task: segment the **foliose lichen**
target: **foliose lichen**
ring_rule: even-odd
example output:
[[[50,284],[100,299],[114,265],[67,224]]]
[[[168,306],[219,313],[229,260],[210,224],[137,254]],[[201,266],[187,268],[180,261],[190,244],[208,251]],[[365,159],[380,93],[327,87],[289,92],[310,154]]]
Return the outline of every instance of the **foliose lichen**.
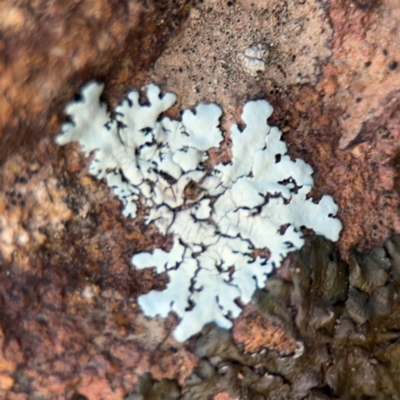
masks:
[[[215,104],[199,104],[194,111],[184,110],[181,121],[159,116],[177,100],[172,92],[161,96],[158,86],[150,85],[147,90],[148,105],[140,105],[138,91],[133,91],[115,110],[114,119],[99,99],[104,86],[93,81],[83,88],[81,101],[69,104],[65,109],[72,121],[65,123],[55,141],[61,145],[78,140],[86,155],[94,153],[88,171],[99,179],[103,178],[122,202],[124,215],[135,218],[139,201],[149,209],[146,224],[154,223],[161,235],[172,234],[174,239],[171,252],[157,249],[150,253],[133,254],[132,263],[138,269],[155,267],[158,273],[168,272],[169,282],[165,291],[153,291],[139,297],[138,302],[145,315],[166,317],[172,310],[182,319],[174,332],[175,339],[183,341],[200,331],[205,324],[213,322],[224,328],[232,327],[231,319],[242,313],[237,301],[249,303],[256,288],[263,288],[272,269],[279,266],[287,254],[303,246],[302,227],[306,227],[331,240],[337,241],[342,225],[335,215],[338,208],[330,196],[323,196],[317,204],[308,196],[313,184],[312,168],[301,159],[291,160],[278,128],[269,126],[267,120],[273,112],[271,105],[264,100],[250,101],[243,108],[242,119],[245,129],[233,124],[230,133],[232,144],[232,160],[227,164],[218,163],[211,172],[206,169],[207,151],[221,143],[223,139],[218,123],[223,111]],[[268,249],[270,256],[254,256],[254,249]],[[188,188],[193,188],[191,196],[187,196]]]

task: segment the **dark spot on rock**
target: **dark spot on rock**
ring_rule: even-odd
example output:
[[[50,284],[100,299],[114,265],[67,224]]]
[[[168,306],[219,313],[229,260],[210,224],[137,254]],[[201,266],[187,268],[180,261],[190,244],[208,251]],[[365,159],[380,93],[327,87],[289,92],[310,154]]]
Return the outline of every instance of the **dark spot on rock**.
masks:
[[[129,398],[152,399],[159,399],[178,400],[181,396],[181,392],[178,384],[176,381],[168,379],[155,380],[150,373],[146,373],[140,377],[136,386],[135,392],[131,393]]]
[[[388,66],[389,70],[395,70],[397,68],[398,64],[398,62],[396,61],[391,61]]]
[[[89,399],[85,396],[80,394],[75,394],[77,395],[73,395],[70,400],[87,400]]]
[[[353,0],[353,4],[358,8],[364,10],[371,10],[380,6],[382,0]]]

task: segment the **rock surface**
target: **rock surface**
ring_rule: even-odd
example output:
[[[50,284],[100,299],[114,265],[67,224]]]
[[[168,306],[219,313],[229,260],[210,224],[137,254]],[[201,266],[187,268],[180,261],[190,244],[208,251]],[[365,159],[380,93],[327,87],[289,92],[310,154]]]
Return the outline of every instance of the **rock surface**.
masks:
[[[397,236],[387,240],[393,233],[400,233],[399,110],[400,68],[397,63],[400,10],[396,0],[268,1],[217,1],[205,0],[196,4],[149,2],[84,1],[74,4],[62,1],[29,3],[5,1],[0,4],[0,92],[0,129],[2,165],[0,169],[0,296],[1,308],[0,397],[12,400],[45,399],[162,399],[166,398],[203,399],[280,399],[399,398],[399,326],[400,243]],[[50,137],[58,131],[64,104],[76,94],[81,83],[94,77],[106,83],[105,99],[112,105],[118,104],[126,92],[152,81],[177,94],[180,102],[170,113],[174,115],[200,101],[217,102],[225,112],[222,126],[225,130],[240,116],[240,108],[248,99],[265,98],[276,108],[271,124],[281,127],[291,155],[303,159],[314,167],[315,197],[330,194],[338,204],[344,228],[340,241],[335,245],[314,238],[302,251],[290,256],[237,321],[231,333],[208,325],[200,336],[180,345],[170,335],[178,321],[172,313],[167,320],[143,318],[136,297],[153,289],[163,290],[168,279],[149,270],[133,270],[129,261],[133,253],[162,247],[167,251],[172,243],[139,217],[134,220],[121,216],[121,205],[106,186],[87,175],[87,164],[76,144],[60,149]],[[243,68],[240,55],[257,44],[266,44],[265,70],[253,76]],[[212,157],[229,160],[229,145]]]
[[[183,1],[164,1],[166,2],[130,0],[117,1],[111,0],[86,0],[79,2],[72,2],[68,0],[36,0],[29,2],[6,0],[0,4],[0,102],[0,139],[2,143],[0,150],[0,160],[4,160],[9,153],[23,146],[30,146],[47,132],[51,131],[51,121],[56,118],[64,102],[72,97],[78,87],[87,80],[95,78],[108,81],[118,80],[124,82],[138,78],[143,70],[147,69],[161,52],[165,43],[181,24],[187,14],[188,4]]]
[[[221,127],[226,129],[237,119],[245,100],[265,97],[276,108],[270,122],[283,130],[292,156],[302,158],[314,168],[318,194],[334,194],[344,226],[340,246],[343,257],[347,257],[350,247],[365,249],[380,243],[393,231],[400,232],[400,219],[398,213],[398,194],[393,191],[396,175],[394,162],[400,133],[399,116],[396,93],[400,86],[396,80],[400,75],[400,68],[391,69],[377,60],[382,37],[393,46],[397,46],[395,27],[390,35],[381,31],[386,24],[395,25],[400,19],[397,13],[398,5],[392,1],[368,2],[369,6],[362,7],[358,2],[336,0],[325,4],[311,0],[297,2],[271,1],[266,8],[262,2],[242,1],[205,1],[191,10],[187,25],[176,39],[170,42],[155,64],[151,79],[178,95],[179,109],[195,105],[198,101],[210,101],[218,103],[226,114]],[[255,77],[250,75],[243,69],[240,58],[249,46],[259,44],[267,45],[266,69]],[[375,84],[372,95],[366,99],[374,110],[374,117],[367,109],[360,115],[356,113],[356,106],[361,105],[358,81],[362,81],[366,91]],[[368,59],[371,66],[361,68],[359,49],[367,45],[372,49]],[[369,131],[369,135],[360,133],[361,125]],[[342,118],[351,111],[355,115]],[[357,137],[353,146],[348,146]]]

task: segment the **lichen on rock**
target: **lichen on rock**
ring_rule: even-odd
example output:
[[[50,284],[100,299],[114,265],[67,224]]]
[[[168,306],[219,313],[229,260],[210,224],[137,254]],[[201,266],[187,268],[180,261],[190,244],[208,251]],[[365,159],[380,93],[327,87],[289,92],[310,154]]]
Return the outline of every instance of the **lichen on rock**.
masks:
[[[302,247],[304,242],[301,229],[305,227],[333,241],[338,239],[342,224],[335,217],[338,208],[331,197],[324,195],[318,204],[308,197],[313,184],[312,168],[300,159],[291,160],[278,128],[269,126],[267,120],[273,112],[271,105],[264,100],[250,101],[243,107],[242,118],[246,128],[241,129],[236,124],[231,127],[232,157],[228,164],[218,163],[211,172],[204,163],[208,158],[207,151],[219,145],[224,138],[218,126],[222,111],[216,104],[199,104],[194,111],[187,110],[183,112],[181,121],[172,120],[168,117],[159,118],[177,99],[171,92],[161,96],[158,86],[150,85],[147,91],[148,104],[140,105],[138,92],[132,91],[126,100],[117,107],[114,119],[99,99],[103,85],[92,82],[82,90],[82,101],[69,104],[66,109],[72,120],[64,124],[55,141],[61,145],[78,140],[86,155],[94,153],[88,171],[99,179],[104,178],[124,205],[123,215],[135,217],[137,201],[148,209],[146,224],[154,223],[162,235],[172,234],[174,239],[171,251],[155,250],[151,253],[137,253],[131,259],[136,269],[155,267],[158,273],[168,272],[169,282],[165,291],[153,291],[139,297],[138,302],[146,316],[167,316],[172,310],[182,319],[174,333],[176,340],[183,341],[200,331],[205,324],[213,322],[224,328],[232,327],[231,318],[235,318],[243,311],[236,302],[249,303],[256,289],[263,288],[272,269],[279,266],[287,254]],[[268,249],[270,257],[254,256],[253,249]],[[188,188],[195,186],[194,195],[187,196]]]
[[[241,61],[244,69],[249,75],[253,76],[257,76],[261,72],[265,71],[265,59],[268,55],[268,50],[265,44],[260,43],[256,45],[251,47],[250,47],[245,50],[243,54],[239,54],[239,58]]]

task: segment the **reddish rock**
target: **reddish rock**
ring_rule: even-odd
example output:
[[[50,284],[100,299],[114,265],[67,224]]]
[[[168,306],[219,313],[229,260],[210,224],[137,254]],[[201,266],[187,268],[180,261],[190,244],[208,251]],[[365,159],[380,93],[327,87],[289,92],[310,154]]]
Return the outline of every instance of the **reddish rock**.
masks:
[[[324,77],[321,82],[320,88],[327,94],[332,95],[326,76],[330,76],[337,80],[338,88],[333,98],[325,100],[327,108],[338,110],[338,115],[341,129],[339,146],[343,149],[360,142],[373,140],[382,121],[387,121],[399,109],[400,75],[398,44],[394,38],[397,34],[397,28],[400,22],[400,4],[395,0],[354,2],[350,3],[344,0],[335,0],[330,3],[329,12],[334,32],[334,38],[332,44],[333,57],[331,63],[324,67]]]
[[[239,400],[236,398],[232,398],[234,397],[230,396],[228,392],[222,392],[213,396],[213,400]]]
[[[236,344],[241,344],[245,352],[252,353],[258,353],[264,350],[269,351],[273,350],[278,352],[281,356],[294,355],[299,346],[298,343],[289,332],[284,325],[263,316],[251,306],[247,306],[236,321],[232,330],[233,338]]]

